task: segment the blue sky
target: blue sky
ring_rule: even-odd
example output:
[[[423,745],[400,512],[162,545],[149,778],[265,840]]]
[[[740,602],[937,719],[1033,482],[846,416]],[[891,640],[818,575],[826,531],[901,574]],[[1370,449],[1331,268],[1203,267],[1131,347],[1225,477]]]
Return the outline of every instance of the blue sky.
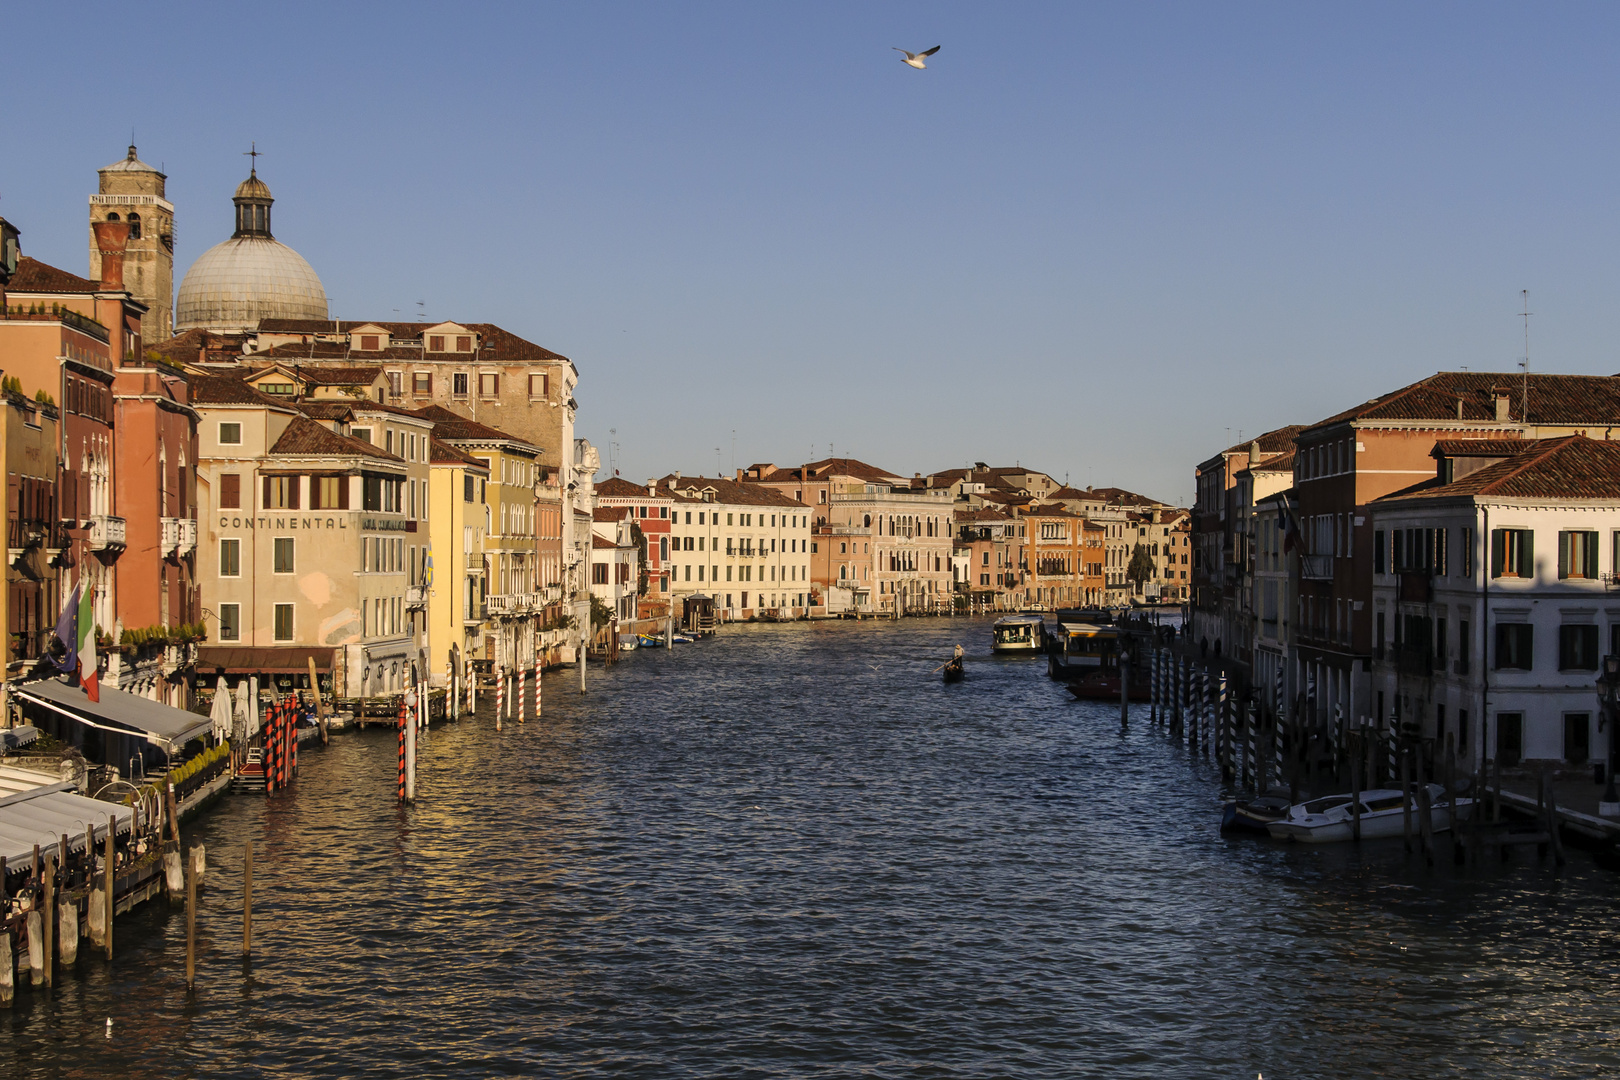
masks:
[[[581,428],[628,477],[715,470],[757,461],[798,462],[831,447],[901,472],[1018,460],[1082,484],[1114,484],[1185,502],[1194,464],[1239,436],[1317,418],[1441,369],[1514,370],[1524,347],[1519,290],[1530,288],[1535,371],[1620,372],[1616,108],[1620,9],[1595,5],[833,4],[211,5],[195,6],[41,5],[7,12],[8,102],[0,117],[0,212],[22,228],[26,253],[85,273],[85,197],[135,129],[143,159],[165,166],[177,212],[177,273],[230,231],[230,196],[254,139],[276,201],[276,234],[312,261],[341,318],[455,318],[497,322],[577,362]],[[925,71],[909,70],[889,48],[944,46]]]

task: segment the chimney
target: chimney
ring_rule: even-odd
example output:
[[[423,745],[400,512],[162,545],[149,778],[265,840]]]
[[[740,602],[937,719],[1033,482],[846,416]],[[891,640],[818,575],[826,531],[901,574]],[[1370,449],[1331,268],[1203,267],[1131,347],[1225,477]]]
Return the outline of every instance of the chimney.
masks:
[[[672,475],[675,480],[678,481],[681,479],[681,473],[679,470],[675,470]]]
[[[740,468],[735,469],[735,478],[736,482],[741,483],[744,477],[744,471]]]
[[[1502,388],[1494,390],[1495,398],[1495,418],[1497,422],[1507,422],[1511,419],[1509,409],[1510,398],[1508,392]]]
[[[99,221],[92,223],[101,263],[101,273],[100,288],[104,291],[121,291],[125,290],[124,277],[124,256],[129,235],[129,226],[127,222],[111,222]]]
[[[649,478],[646,483],[647,492],[650,497],[656,497],[657,493],[657,479]]]
[[[1254,440],[1249,447],[1248,460],[1248,464],[1251,469],[1259,465],[1261,461],[1261,452],[1258,440]]]

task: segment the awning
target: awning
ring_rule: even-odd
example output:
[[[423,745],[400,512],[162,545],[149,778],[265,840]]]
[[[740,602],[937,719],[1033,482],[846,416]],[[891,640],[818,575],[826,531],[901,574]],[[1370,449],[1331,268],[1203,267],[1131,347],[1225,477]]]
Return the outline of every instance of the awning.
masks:
[[[6,787],[23,786],[22,790],[0,797],[0,857],[4,857],[9,871],[32,867],[34,847],[38,845],[42,854],[54,854],[60,859],[61,838],[67,834],[69,851],[82,851],[86,841],[86,827],[93,826],[96,840],[105,840],[109,816],[115,816],[117,831],[126,833],[133,825],[136,813],[131,807],[74,794],[72,783],[56,781],[50,776],[17,769],[0,769],[12,783]]]
[[[266,647],[199,646],[196,667],[198,675],[215,674],[221,669],[227,674],[307,674],[309,660],[313,658],[318,672],[332,671],[336,649],[331,647],[298,647],[294,646]]]
[[[190,740],[206,734],[212,728],[209,717],[179,709],[109,687],[100,688],[100,702],[91,702],[82,689],[57,678],[24,684],[12,684],[12,693],[18,698],[36,703],[94,727],[127,730],[145,735],[151,742],[177,749]]]

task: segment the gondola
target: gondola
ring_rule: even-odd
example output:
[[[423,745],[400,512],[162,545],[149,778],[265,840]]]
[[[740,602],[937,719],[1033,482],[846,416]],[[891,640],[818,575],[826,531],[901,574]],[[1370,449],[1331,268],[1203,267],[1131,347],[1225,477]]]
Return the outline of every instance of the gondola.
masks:
[[[963,681],[965,677],[965,669],[962,657],[956,657],[944,665],[942,670],[944,682],[951,683]]]

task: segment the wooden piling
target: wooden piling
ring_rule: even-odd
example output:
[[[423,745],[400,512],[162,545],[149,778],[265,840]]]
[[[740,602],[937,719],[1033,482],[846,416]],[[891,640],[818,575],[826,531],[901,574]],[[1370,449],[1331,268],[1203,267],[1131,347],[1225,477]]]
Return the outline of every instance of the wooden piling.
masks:
[[[1361,836],[1361,767],[1360,754],[1351,757],[1351,799],[1352,841],[1359,843]]]
[[[9,1008],[15,995],[15,941],[8,923],[0,921],[0,1008]]]
[[[244,888],[242,918],[242,954],[245,958],[251,956],[252,938],[252,923],[251,919],[253,858],[252,841],[250,837],[245,841],[244,858]]]
[[[181,842],[179,830],[179,822],[180,816],[178,810],[172,782],[166,779],[165,784],[166,802],[170,827],[174,843],[178,846]]]
[[[1501,819],[1501,764],[1499,755],[1493,755],[1491,759],[1492,785],[1492,823],[1498,823]]]
[[[195,849],[187,860],[185,869],[186,889],[185,901],[186,905],[186,983],[188,991],[195,989],[195,945],[196,923],[196,871],[194,865]]]
[[[1433,813],[1432,796],[1427,783],[1420,781],[1418,791],[1419,817],[1419,827],[1422,850],[1428,862],[1432,867],[1434,859],[1433,824]]]
[[[55,920],[52,916],[55,908],[55,864],[53,856],[47,854],[42,879],[42,894],[39,904],[42,925],[42,945],[44,974],[43,979],[45,987],[50,988],[53,981],[54,959],[54,942]]]
[[[1544,793],[1545,811],[1544,820],[1556,866],[1564,866],[1565,860],[1555,794],[1549,774],[1544,769],[1541,780],[1541,788]]]
[[[1409,853],[1412,849],[1413,826],[1412,813],[1412,787],[1410,775],[1410,752],[1403,752],[1398,755],[1401,791],[1403,796],[1403,836],[1406,849]]]

